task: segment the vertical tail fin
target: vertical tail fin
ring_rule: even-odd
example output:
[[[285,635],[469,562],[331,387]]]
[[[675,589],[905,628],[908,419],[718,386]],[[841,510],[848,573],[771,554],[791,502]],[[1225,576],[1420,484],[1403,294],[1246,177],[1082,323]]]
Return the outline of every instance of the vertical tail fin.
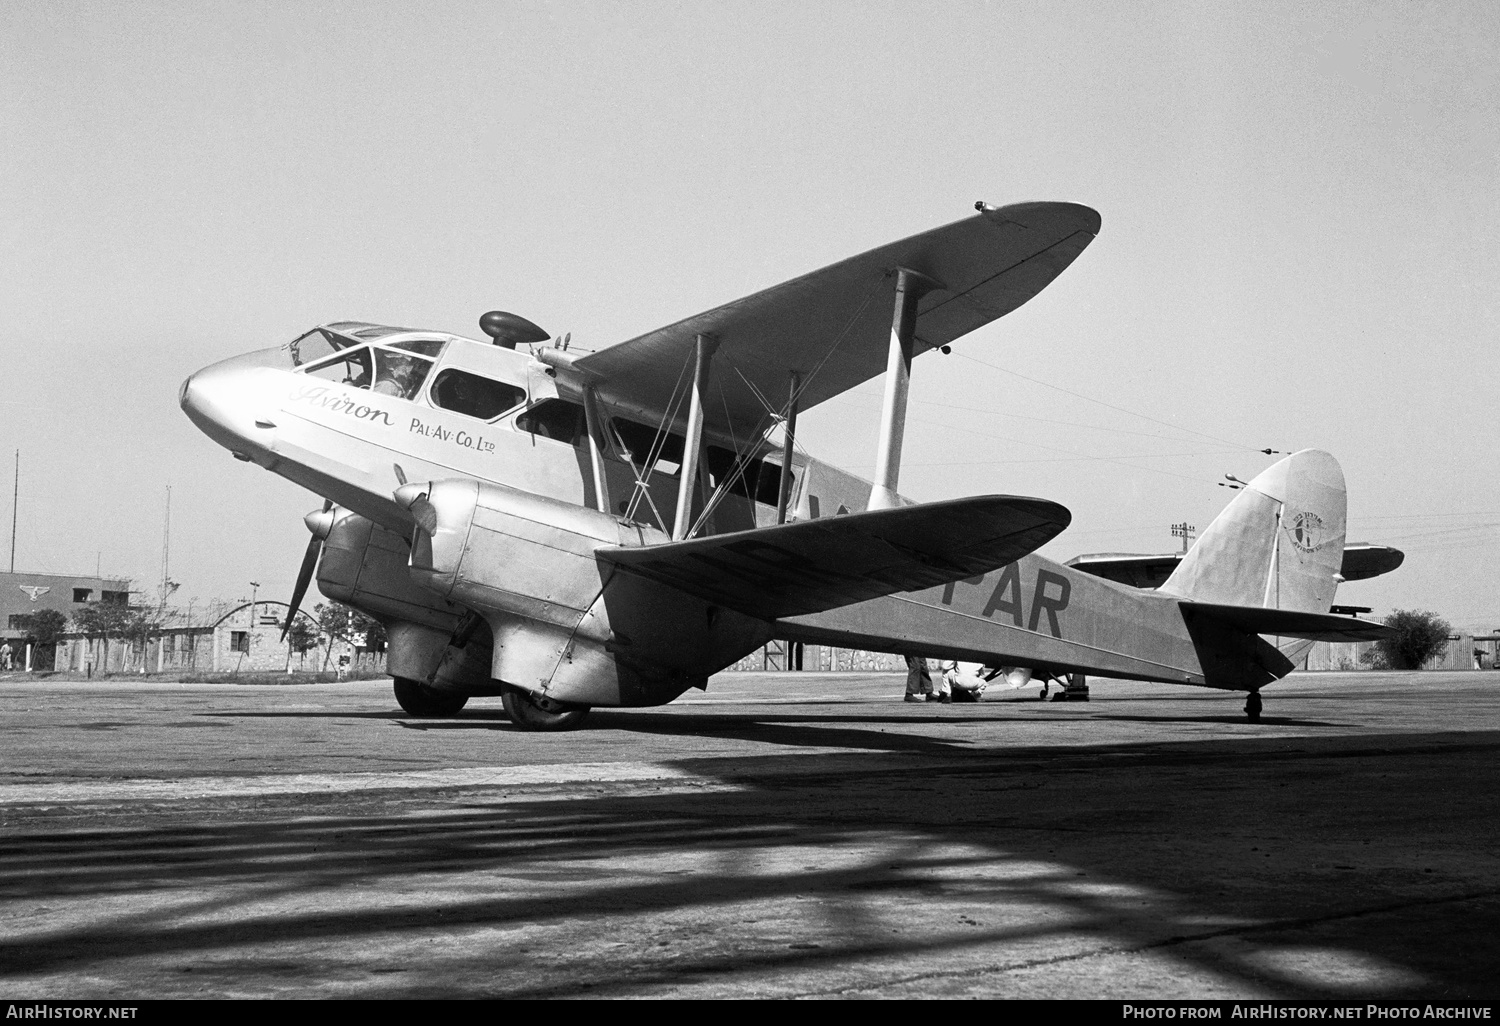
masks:
[[[1324,613],[1328,611],[1339,583],[1346,524],[1346,493],[1343,472],[1335,459],[1325,452],[1308,448],[1275,463],[1242,489],[1198,540],[1160,590],[1194,602]]]

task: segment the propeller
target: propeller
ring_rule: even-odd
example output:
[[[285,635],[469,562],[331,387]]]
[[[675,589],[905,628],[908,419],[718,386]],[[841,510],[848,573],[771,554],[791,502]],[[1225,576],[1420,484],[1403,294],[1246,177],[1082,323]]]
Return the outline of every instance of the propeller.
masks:
[[[424,485],[409,485],[407,477],[400,464],[392,464],[399,486],[393,493],[393,498],[402,506],[412,513],[417,525],[431,536],[437,531],[437,511],[428,500],[431,489],[431,483]]]
[[[333,500],[326,500],[320,512],[308,513],[304,520],[312,535],[301,565],[289,605],[289,609],[280,640],[285,642],[292,623],[308,588],[325,540],[332,525],[332,519],[329,515],[334,505]]]

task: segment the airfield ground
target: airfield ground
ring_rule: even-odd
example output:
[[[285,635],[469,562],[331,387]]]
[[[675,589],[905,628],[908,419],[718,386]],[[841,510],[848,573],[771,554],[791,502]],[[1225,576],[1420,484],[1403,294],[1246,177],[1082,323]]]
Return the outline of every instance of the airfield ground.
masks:
[[[387,681],[255,688],[228,684],[0,682],[0,996],[11,998],[562,996],[1495,999],[1500,987],[1500,673],[1309,674],[1269,687],[1263,721],[1246,723],[1240,695],[1138,683],[1095,682],[1091,703],[1039,703],[1032,688],[980,705],[903,704],[900,675],[728,674],[662,710],[596,710],[582,731],[556,735],[517,733],[490,699],[449,720],[415,720],[397,710]]]

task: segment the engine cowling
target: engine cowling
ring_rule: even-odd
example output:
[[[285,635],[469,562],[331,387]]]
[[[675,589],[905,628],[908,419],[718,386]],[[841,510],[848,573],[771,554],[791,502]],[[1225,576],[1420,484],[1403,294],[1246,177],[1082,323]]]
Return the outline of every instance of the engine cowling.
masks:
[[[416,524],[409,571],[413,579],[440,596],[482,613],[493,631],[492,677],[564,702],[597,705],[645,706],[666,703],[691,687],[705,687],[708,676],[768,641],[771,625],[619,570],[595,555],[601,546],[648,545],[668,540],[662,532],[609,515],[502,485],[462,479],[403,486],[397,498],[412,510]]]

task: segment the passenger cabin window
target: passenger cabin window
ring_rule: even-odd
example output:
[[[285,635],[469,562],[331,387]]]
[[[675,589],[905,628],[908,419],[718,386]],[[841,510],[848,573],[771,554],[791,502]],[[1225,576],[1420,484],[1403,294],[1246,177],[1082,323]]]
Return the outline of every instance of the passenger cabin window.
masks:
[[[683,436],[675,433],[660,433],[655,429],[642,424],[620,418],[613,418],[612,423],[617,434],[637,466],[645,466],[654,454],[656,458],[655,471],[671,475],[679,473],[683,459],[685,445]]]
[[[582,406],[562,399],[547,399],[515,418],[518,429],[543,437],[577,445],[586,437],[585,416]]]
[[[744,459],[729,450],[714,446],[706,446],[706,460],[713,485],[717,487],[727,481],[729,493],[740,495],[774,507],[779,500],[780,468],[773,464],[767,464],[757,458]]]
[[[431,387],[430,396],[433,404],[440,408],[484,420],[490,420],[526,401],[526,392],[522,388],[456,369],[445,369],[438,374]]]
[[[744,458],[725,448],[708,444],[704,451],[704,469],[712,486],[717,487],[726,483],[729,492],[774,507],[779,497],[781,467],[756,457]],[[618,438],[637,467],[644,467],[654,459],[653,471],[668,475],[680,474],[685,446],[683,435],[664,432],[640,423],[622,418],[612,418],[611,423]],[[577,445],[585,441],[587,428],[583,407],[563,399],[548,399],[518,416],[515,422],[520,430]],[[435,403],[438,389],[452,371],[443,371],[432,391]]]

